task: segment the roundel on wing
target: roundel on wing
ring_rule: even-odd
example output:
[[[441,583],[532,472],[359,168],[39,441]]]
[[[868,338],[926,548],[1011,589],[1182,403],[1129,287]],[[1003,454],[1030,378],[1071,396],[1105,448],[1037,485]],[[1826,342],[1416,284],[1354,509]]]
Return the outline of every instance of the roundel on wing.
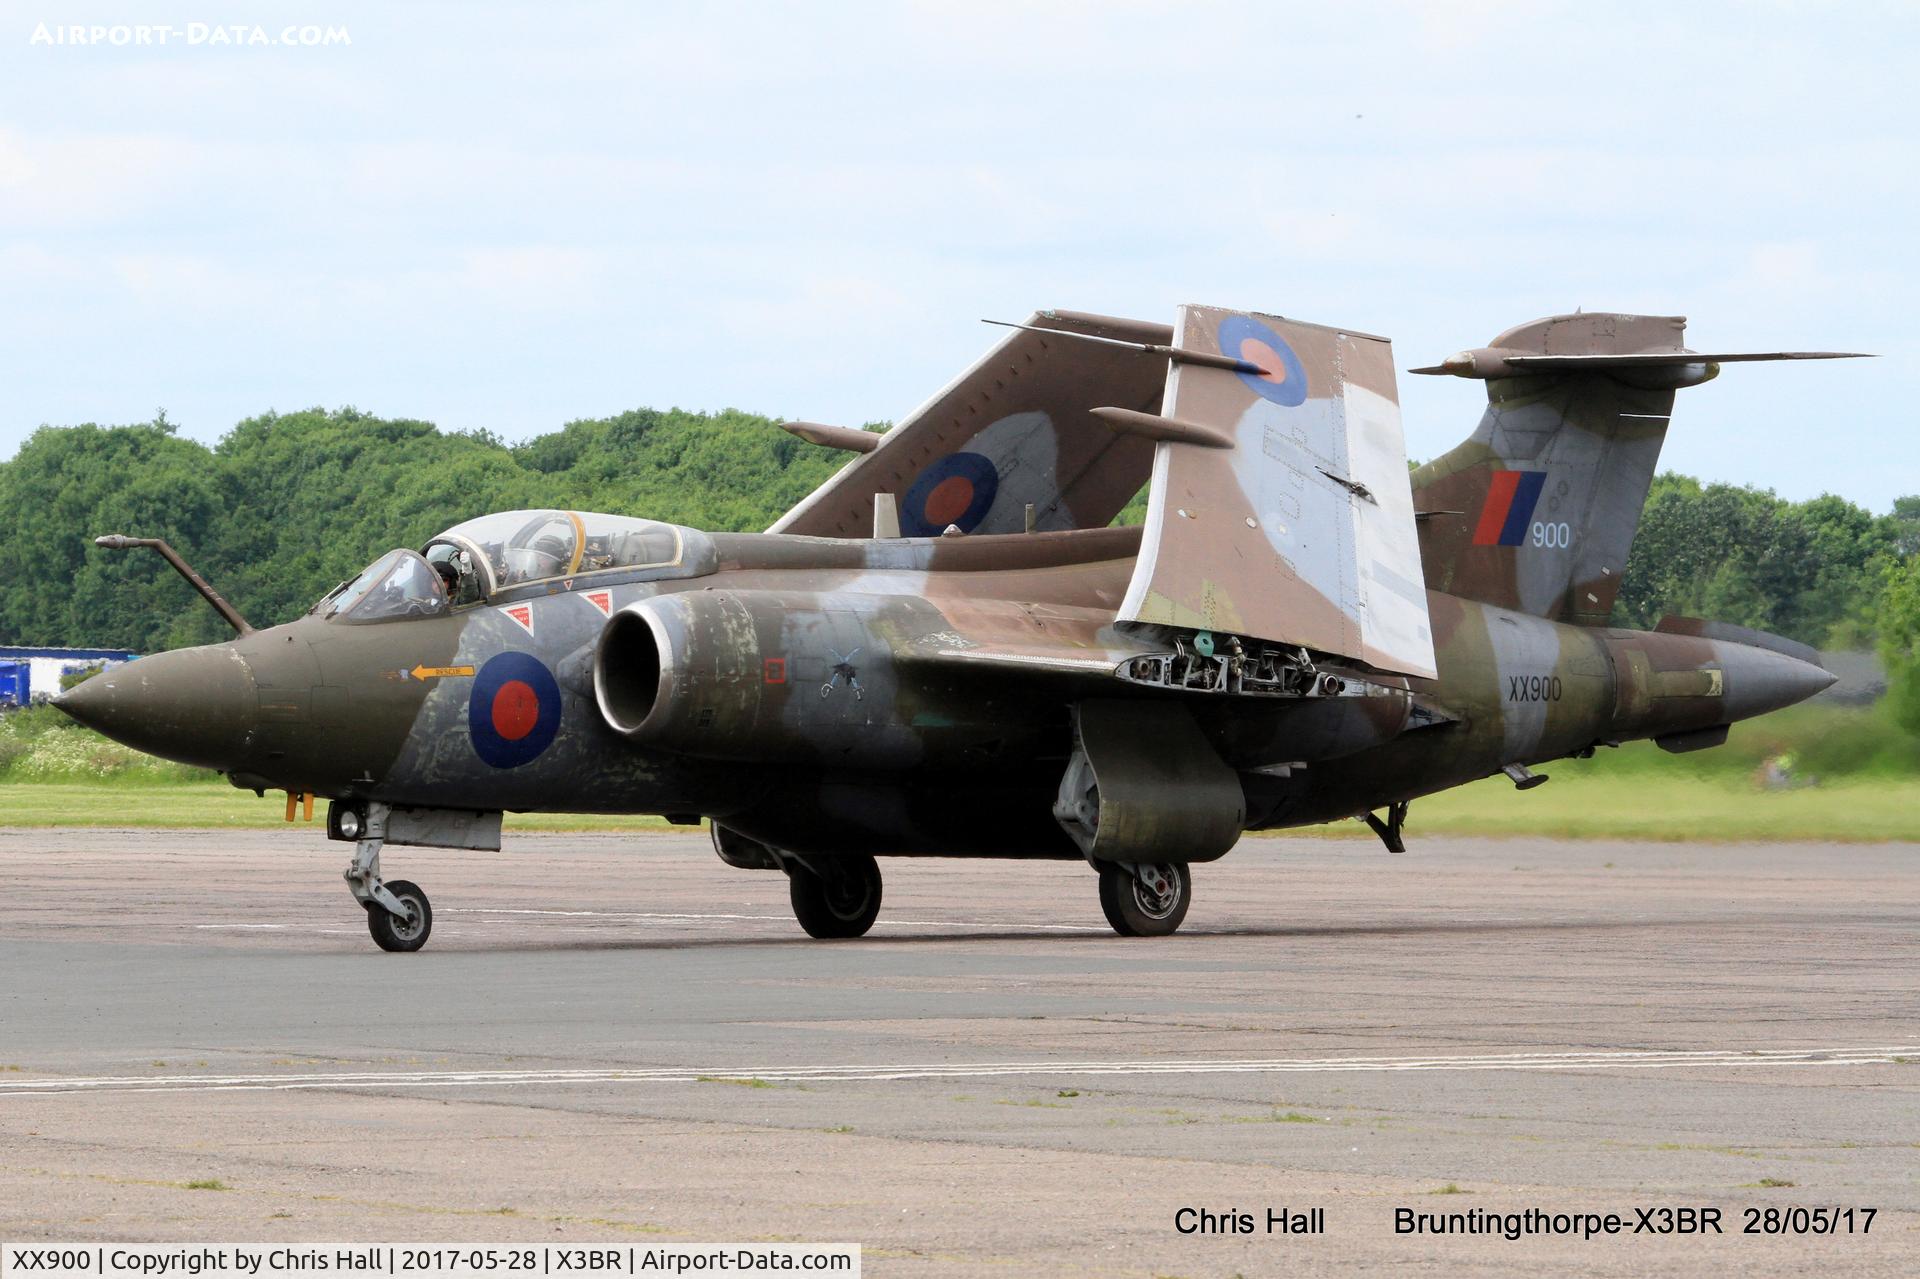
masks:
[[[557,735],[562,709],[561,693],[555,678],[539,660],[524,652],[503,652],[488,660],[475,676],[469,703],[469,734],[477,755],[494,768],[512,768],[528,763],[544,752]]]
[[[1235,373],[1247,387],[1263,398],[1284,406],[1299,406],[1308,395],[1307,377],[1301,361],[1285,340],[1263,323],[1244,315],[1231,315],[1222,322],[1218,334],[1222,353],[1258,366],[1260,373],[1241,372]]]
[[[911,537],[938,536],[951,524],[966,532],[971,532],[987,517],[998,489],[999,477],[994,461],[978,453],[958,452],[936,460],[924,469],[909,488],[899,510],[902,534]]]

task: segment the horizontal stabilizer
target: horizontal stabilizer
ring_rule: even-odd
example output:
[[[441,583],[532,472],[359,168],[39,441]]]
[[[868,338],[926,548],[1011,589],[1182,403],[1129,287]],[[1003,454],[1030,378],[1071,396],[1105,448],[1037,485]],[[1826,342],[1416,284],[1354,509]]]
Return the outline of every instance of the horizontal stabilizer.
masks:
[[[1508,362],[1522,368],[1565,369],[1686,365],[1698,363],[1720,363],[1861,358],[1875,358],[1867,353],[1835,352],[1789,352],[1700,353],[1691,351],[1672,353],[1643,353],[1616,355],[1527,355],[1508,357]]]
[[[1679,368],[1730,363],[1873,358],[1871,353],[1800,351],[1710,353],[1682,350],[1609,353],[1550,354],[1505,348],[1480,348],[1458,353],[1435,365],[1407,370],[1411,373],[1425,375],[1448,375],[1476,379],[1490,379],[1533,373]]]

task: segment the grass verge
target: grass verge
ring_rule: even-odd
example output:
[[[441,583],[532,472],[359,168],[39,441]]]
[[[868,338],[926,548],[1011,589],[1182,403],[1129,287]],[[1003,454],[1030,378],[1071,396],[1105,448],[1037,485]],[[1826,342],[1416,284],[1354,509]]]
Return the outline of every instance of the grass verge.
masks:
[[[0,783],[0,827],[117,827],[165,829],[268,829],[284,825],[285,796],[277,791],[260,798],[222,782],[131,786],[108,783]],[[579,814],[507,814],[507,830],[586,831],[665,831],[673,828],[658,817]],[[314,827],[324,824],[325,800],[316,803]]]
[[[1551,784],[1520,794],[1503,778],[1487,779],[1415,802],[1408,835],[1643,839],[1669,841],[1920,841],[1920,740],[1900,731],[1883,706],[1869,710],[1806,705],[1735,726],[1725,747],[1674,757],[1642,741],[1584,760],[1559,760],[1539,767],[1553,778]],[[284,796],[271,792],[264,799],[233,788],[210,773],[143,756],[72,724],[49,706],[0,716],[0,826],[267,829],[283,824]],[[508,814],[508,830],[646,832],[672,829],[656,817],[561,814]],[[1755,781],[1763,760],[1790,755],[1795,785],[1770,791]],[[1283,834],[1372,839],[1364,825],[1350,821]]]
[[[1920,841],[1920,779],[1859,781],[1772,792],[1715,779],[1581,770],[1566,762],[1543,769],[1554,776],[1548,785],[1520,794],[1503,778],[1488,779],[1415,802],[1407,829],[1412,840],[1424,835],[1627,839],[1669,841]],[[262,799],[222,783],[186,783],[163,786],[63,783],[0,783],[0,826],[268,829],[284,825],[284,798],[275,792]],[[507,815],[507,830],[663,832],[673,828],[657,817],[535,813]],[[1372,839],[1371,833],[1358,822],[1341,823],[1273,834]],[[324,803],[316,809],[316,826],[324,812]]]

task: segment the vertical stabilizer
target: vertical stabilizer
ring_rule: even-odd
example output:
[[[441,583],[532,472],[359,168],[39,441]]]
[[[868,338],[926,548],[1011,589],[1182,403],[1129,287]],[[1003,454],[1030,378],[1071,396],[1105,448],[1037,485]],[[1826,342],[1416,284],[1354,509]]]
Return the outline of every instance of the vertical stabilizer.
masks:
[[[1684,318],[1579,312],[1535,321],[1500,334],[1489,347],[1466,351],[1419,372],[1485,380],[1489,407],[1471,438],[1415,473],[1413,481],[1427,585],[1432,589],[1558,621],[1601,626],[1608,620],[1667,431],[1676,390],[1713,379],[1722,363],[1853,357],[1847,352],[1698,353],[1683,348]]]
[[[1488,407],[1471,438],[1416,472],[1413,482],[1419,512],[1427,584],[1437,590],[1559,621],[1603,625],[1612,606],[1667,430],[1678,370],[1662,367],[1638,371],[1640,384],[1598,369],[1557,369],[1526,375],[1483,357],[1506,351],[1565,355],[1682,350],[1684,319],[1590,313],[1538,321],[1503,333],[1485,351],[1464,353],[1434,370],[1487,378]]]

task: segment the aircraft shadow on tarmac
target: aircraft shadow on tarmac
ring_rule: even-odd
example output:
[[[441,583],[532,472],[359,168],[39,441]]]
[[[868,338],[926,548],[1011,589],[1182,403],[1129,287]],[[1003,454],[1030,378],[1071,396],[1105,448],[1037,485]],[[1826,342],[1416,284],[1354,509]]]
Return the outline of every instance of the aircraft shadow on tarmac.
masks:
[[[945,943],[996,944],[1014,941],[1055,943],[1090,940],[1115,953],[1135,954],[1171,948],[1188,954],[1197,949],[1195,943],[1227,939],[1502,935],[1530,932],[1547,933],[1694,930],[1727,922],[1724,916],[1679,916],[1654,919],[1445,920],[1412,922],[1373,921],[1342,925],[1252,925],[1186,929],[1174,937],[1146,940],[1118,938],[1089,926],[1083,931],[1009,930],[985,925],[979,930],[880,935],[824,942],[804,936],[740,936],[693,938],[595,938],[564,941],[527,938],[471,947],[466,938],[448,937],[446,949],[466,954],[681,950],[773,947],[840,948],[914,948]],[[1740,923],[1756,922],[1754,917],[1742,917]]]

